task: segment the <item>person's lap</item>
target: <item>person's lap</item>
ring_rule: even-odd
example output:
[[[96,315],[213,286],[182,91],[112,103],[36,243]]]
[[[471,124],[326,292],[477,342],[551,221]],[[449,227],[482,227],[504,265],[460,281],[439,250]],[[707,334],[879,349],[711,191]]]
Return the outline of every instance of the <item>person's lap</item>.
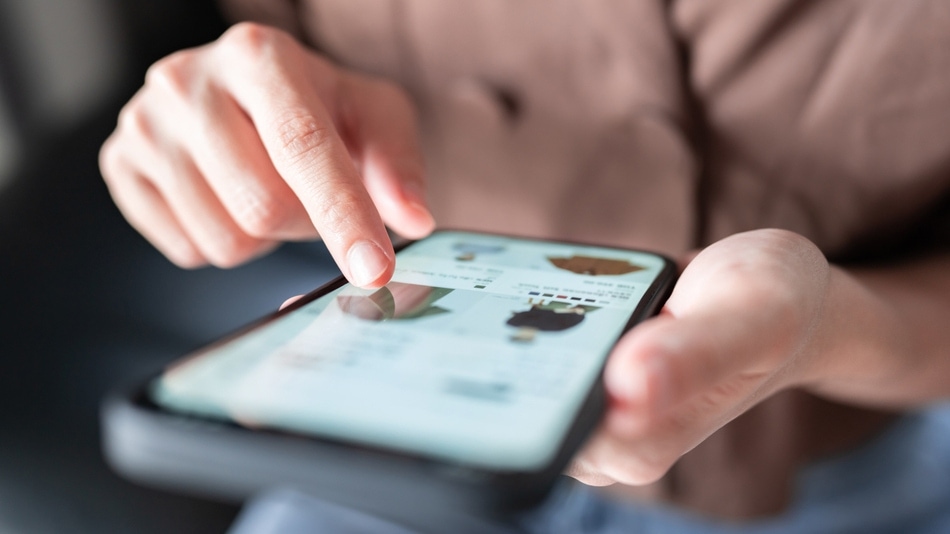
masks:
[[[943,405],[900,418],[883,434],[856,450],[807,466],[800,475],[795,500],[780,516],[744,523],[732,523],[701,517],[676,508],[647,504],[639,505],[611,500],[595,489],[565,480],[544,504],[507,524],[493,524],[492,528],[509,534],[572,533],[606,534],[630,532],[676,534],[711,533],[773,534],[814,533],[938,533],[950,531],[950,405]],[[270,533],[326,533],[371,532],[405,534],[413,530],[289,490],[277,490],[263,494],[246,506],[229,534]],[[452,531],[464,531],[454,524]]]

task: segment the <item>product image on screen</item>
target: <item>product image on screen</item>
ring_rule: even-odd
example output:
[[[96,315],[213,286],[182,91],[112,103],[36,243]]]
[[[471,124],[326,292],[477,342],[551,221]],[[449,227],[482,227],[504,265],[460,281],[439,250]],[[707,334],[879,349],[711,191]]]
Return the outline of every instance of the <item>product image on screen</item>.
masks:
[[[392,281],[381,289],[365,290],[347,284],[247,332],[170,367],[150,385],[152,401],[166,410],[230,421],[249,428],[264,428],[388,449],[491,470],[536,470],[549,463],[633,312],[665,265],[661,257],[647,253],[444,230],[399,251]]]

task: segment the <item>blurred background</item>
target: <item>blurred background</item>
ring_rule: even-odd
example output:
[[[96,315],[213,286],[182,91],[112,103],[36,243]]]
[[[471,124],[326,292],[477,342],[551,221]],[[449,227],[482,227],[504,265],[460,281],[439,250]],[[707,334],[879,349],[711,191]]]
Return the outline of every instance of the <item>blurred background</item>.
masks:
[[[321,245],[284,246],[278,253],[231,272],[211,269],[183,272],[166,261],[126,224],[108,196],[97,167],[98,148],[114,127],[118,111],[140,85],[149,64],[170,52],[214,40],[227,26],[212,0],[0,0],[0,330],[0,533],[87,532],[225,532],[238,507],[138,487],[113,475],[102,460],[99,446],[98,405],[106,392],[155,370],[184,352],[275,308],[288,296],[308,291],[336,273]]]

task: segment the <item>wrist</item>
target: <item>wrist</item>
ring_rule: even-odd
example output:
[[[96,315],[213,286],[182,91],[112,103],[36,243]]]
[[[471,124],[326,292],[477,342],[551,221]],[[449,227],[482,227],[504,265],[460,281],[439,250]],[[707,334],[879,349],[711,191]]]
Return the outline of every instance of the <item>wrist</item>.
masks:
[[[887,397],[896,381],[900,381],[907,371],[907,337],[895,312],[889,305],[847,271],[837,266],[831,266],[820,315],[817,319],[815,335],[802,357],[802,364],[796,384],[812,393],[834,400],[874,405],[890,404]]]

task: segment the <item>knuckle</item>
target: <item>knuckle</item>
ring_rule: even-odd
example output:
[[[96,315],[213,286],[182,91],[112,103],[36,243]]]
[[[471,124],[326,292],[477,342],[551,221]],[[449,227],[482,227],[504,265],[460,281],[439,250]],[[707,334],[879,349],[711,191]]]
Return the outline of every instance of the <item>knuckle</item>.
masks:
[[[273,236],[283,228],[287,218],[287,211],[281,202],[272,196],[265,193],[256,193],[245,190],[237,194],[234,208],[236,223],[249,235],[256,238],[267,238]]]
[[[154,140],[154,131],[149,117],[144,106],[139,99],[133,99],[120,110],[118,118],[118,129],[123,135],[135,137],[149,141]]]
[[[775,228],[758,230],[758,233],[762,239],[775,245],[792,250],[812,246],[810,241],[806,238],[794,232],[785,229]]]
[[[174,53],[156,62],[149,67],[146,73],[146,85],[157,89],[180,98],[186,98],[191,92],[194,52],[190,50],[183,50]]]
[[[320,223],[319,231],[325,235],[344,235],[351,226],[354,214],[358,213],[362,204],[362,200],[354,191],[346,190],[339,190],[325,193],[322,192],[316,195],[318,209],[315,214]]]
[[[157,189],[172,197],[181,198],[187,198],[191,196],[188,185],[196,179],[193,165],[188,154],[184,148],[174,146],[170,146],[165,149],[152,160],[148,161],[145,166],[147,178]]]
[[[780,260],[777,265],[771,265],[775,270],[781,272],[781,267],[790,268],[794,272],[822,275],[828,268],[827,260],[819,248],[807,238],[797,233],[782,229],[764,229],[755,231],[755,236],[759,240],[757,244],[765,255],[764,262],[775,264],[775,257]],[[770,263],[769,258],[773,259]]]
[[[302,164],[308,159],[329,150],[335,133],[330,125],[322,124],[311,115],[302,113],[295,113],[276,121],[274,131],[278,150],[283,160],[294,166]]]
[[[219,42],[225,53],[233,56],[243,61],[255,61],[266,60],[274,56],[275,49],[282,45],[287,36],[284,32],[274,27],[252,22],[241,22],[230,27],[222,36]]]
[[[117,146],[115,135],[113,133],[103,144],[98,154],[98,160],[100,169],[104,179],[108,183],[118,178],[121,152]]]

